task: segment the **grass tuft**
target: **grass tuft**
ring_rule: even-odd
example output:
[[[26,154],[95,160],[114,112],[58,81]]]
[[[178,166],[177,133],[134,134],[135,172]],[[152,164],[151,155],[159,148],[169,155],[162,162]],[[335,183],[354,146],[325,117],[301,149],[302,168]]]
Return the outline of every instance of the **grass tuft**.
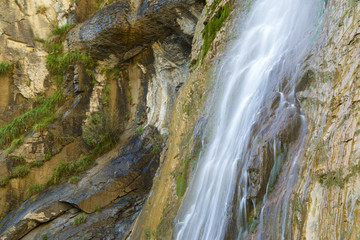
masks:
[[[34,125],[40,124],[35,128],[44,127],[44,122],[46,119],[46,123],[49,123],[49,119],[55,119],[55,112],[61,103],[62,104],[65,98],[63,96],[61,90],[57,90],[49,99],[43,98],[39,98],[39,105],[36,107],[15,118],[10,124],[6,125],[0,129],[0,147],[3,148],[10,143],[15,139],[20,137],[23,134],[32,130]]]
[[[33,184],[29,186],[27,190],[28,194],[31,195],[37,194],[43,191],[44,187],[44,185],[42,184]]]
[[[30,172],[30,166],[28,165],[18,165],[20,166],[16,166],[11,172],[11,177],[14,178],[22,178],[29,174]]]
[[[6,177],[5,177],[1,178],[0,179],[0,187],[5,187],[8,183],[9,185],[10,179]]]
[[[73,224],[73,225],[77,226],[85,222],[85,215],[86,214],[82,213],[80,214],[76,217],[74,218],[72,222]]]

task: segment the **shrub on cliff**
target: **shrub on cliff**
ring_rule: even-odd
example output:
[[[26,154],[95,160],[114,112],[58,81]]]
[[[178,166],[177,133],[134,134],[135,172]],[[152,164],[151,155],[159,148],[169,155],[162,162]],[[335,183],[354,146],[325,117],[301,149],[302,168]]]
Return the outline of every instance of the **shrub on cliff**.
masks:
[[[83,132],[82,136],[87,145],[91,147],[95,147],[101,145],[105,145],[112,144],[116,142],[120,131],[120,126],[118,122],[117,114],[110,114],[106,112],[102,111],[91,116],[86,122],[82,128]]]

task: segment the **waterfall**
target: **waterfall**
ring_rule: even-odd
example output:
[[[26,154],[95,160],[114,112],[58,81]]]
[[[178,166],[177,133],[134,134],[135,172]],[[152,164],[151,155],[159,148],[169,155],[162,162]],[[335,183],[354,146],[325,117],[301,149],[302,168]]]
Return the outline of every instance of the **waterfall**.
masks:
[[[276,91],[280,93],[282,102],[294,105],[296,99],[293,86],[286,96],[281,91],[281,83],[286,77],[288,84],[293,85],[294,80],[307,51],[316,17],[315,11],[319,2],[312,0],[259,0],[254,2],[239,38],[233,42],[218,67],[217,75],[210,118],[205,130],[205,134],[209,139],[199,157],[196,169],[193,174],[190,186],[175,221],[175,231],[174,238],[178,240],[203,239],[216,239],[233,238],[244,239],[248,235],[246,222],[248,205],[247,200],[248,194],[248,161],[247,152],[248,146],[256,143],[250,142],[251,129],[259,114],[259,110],[264,103],[267,91]],[[274,231],[279,235],[271,239],[279,239],[284,238],[286,216],[291,190],[287,191],[279,201],[284,209],[271,211],[262,211],[259,227],[261,232],[266,224],[263,220],[269,212],[282,215],[277,221],[284,225],[283,229]],[[295,154],[293,158],[287,161],[293,161],[285,175],[289,174],[281,181],[289,181],[285,188],[290,188],[294,186],[297,167],[293,167],[299,154]],[[236,235],[227,236],[227,230],[231,221],[236,221],[237,231]],[[277,170],[281,169],[281,163],[276,163]],[[268,188],[263,200],[267,200]],[[238,206],[232,206],[235,201]]]

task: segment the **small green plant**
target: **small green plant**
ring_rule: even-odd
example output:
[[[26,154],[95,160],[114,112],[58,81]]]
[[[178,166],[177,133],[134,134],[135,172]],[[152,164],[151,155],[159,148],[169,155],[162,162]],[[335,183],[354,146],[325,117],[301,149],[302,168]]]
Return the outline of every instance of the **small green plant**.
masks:
[[[16,166],[11,172],[11,176],[12,178],[16,178],[18,177],[22,178],[29,174],[30,172],[30,166],[28,165],[18,165],[20,166]]]
[[[0,62],[0,76],[7,74],[8,70],[10,69],[11,65],[9,62]]]
[[[40,167],[45,163],[42,161],[35,161],[34,163],[33,161],[33,166],[36,167]]]
[[[12,142],[12,146],[17,147],[25,141],[25,138],[23,137],[19,137],[21,138],[14,139]]]
[[[55,169],[52,175],[50,181],[49,179],[48,185],[54,185],[58,183],[66,177],[71,175],[72,173],[76,171],[76,167],[75,162],[60,162],[58,166]]]
[[[144,126],[140,126],[135,130],[135,134],[139,136],[140,135],[144,132]]]
[[[42,5],[41,5],[37,7],[36,12],[38,14],[45,14],[48,8],[46,6]]]
[[[161,152],[161,148],[157,145],[156,145],[152,148],[152,152],[151,150],[152,154],[154,154],[155,155],[160,153]]]
[[[64,39],[69,30],[72,28],[72,24],[67,24],[60,26],[56,26],[51,32],[51,36],[59,36],[61,40],[65,40]]]
[[[102,100],[103,98],[103,105],[107,106],[109,104],[110,100],[110,86],[108,85],[107,84],[104,88],[104,92],[103,96]]]
[[[100,143],[104,144],[108,144],[112,145],[112,144],[116,143],[120,129],[120,125],[118,123],[118,119],[117,114],[111,114],[105,111],[101,111],[91,116],[84,125],[82,129],[84,134],[82,136],[87,145],[94,148],[99,147]]]
[[[8,183],[9,185],[10,179],[6,177],[5,177],[1,178],[0,179],[0,187],[5,187]]]
[[[12,152],[20,145],[25,141],[25,138],[23,137],[19,137],[21,138],[14,139],[11,144],[11,146],[7,149],[6,150],[6,151],[8,154]]]
[[[96,211],[100,211],[102,209],[100,205],[96,205],[94,210]]]
[[[68,71],[70,67],[76,64],[82,64],[87,67],[93,67],[97,64],[90,56],[76,51],[72,52],[64,53],[63,46],[62,42],[64,41],[67,34],[72,27],[72,24],[66,24],[62,26],[57,26],[52,30],[51,35],[51,41],[47,41],[43,39],[39,38],[35,38],[35,40],[44,44],[45,48],[48,53],[46,60],[46,65],[54,80],[58,87],[62,84],[64,74]]]
[[[69,182],[73,184],[78,182],[82,179],[78,176],[73,176],[69,178]]]
[[[47,153],[43,156],[43,160],[46,161],[50,160],[52,156],[52,154],[48,152],[49,153]]]
[[[33,184],[29,186],[27,190],[28,194],[31,195],[37,194],[43,191],[44,187],[44,185],[42,184]]]
[[[68,71],[69,67],[74,65],[77,64],[82,64],[87,67],[93,67],[97,64],[96,63],[92,58],[90,55],[87,55],[76,51],[63,54],[62,44],[52,44],[48,51],[50,53],[49,54],[46,59],[46,63],[47,67],[52,75],[62,79],[62,76]]]
[[[77,226],[85,222],[85,215],[86,214],[82,213],[80,214],[74,218],[72,222],[73,222],[73,225]]]
[[[48,240],[48,234],[44,234],[41,236],[41,240]]]
[[[33,126],[33,130],[36,132],[45,130],[49,125],[53,123],[57,120],[57,116],[55,115],[53,115],[43,119],[42,121],[38,123]]]

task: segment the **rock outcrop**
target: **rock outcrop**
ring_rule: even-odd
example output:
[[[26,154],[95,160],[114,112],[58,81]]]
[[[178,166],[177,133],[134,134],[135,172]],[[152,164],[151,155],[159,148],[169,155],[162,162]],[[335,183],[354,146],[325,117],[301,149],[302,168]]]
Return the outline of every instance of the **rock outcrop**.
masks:
[[[46,122],[37,122],[16,133],[20,138],[3,141],[0,162],[1,170],[0,187],[0,239],[60,238],[65,239],[83,237],[108,239],[121,238],[128,229],[141,209],[152,185],[152,181],[161,157],[166,152],[165,147],[172,108],[179,90],[189,75],[189,63],[192,37],[203,3],[194,1],[166,1],[142,3],[135,1],[116,1],[111,5],[108,0],[100,4],[94,1],[45,1],[7,2],[1,13],[6,19],[0,22],[2,46],[0,60],[9,64],[6,74],[0,74],[1,88],[5,94],[0,96],[2,126],[6,127],[13,123],[15,117],[34,112],[56,94],[58,102],[51,109],[53,117]],[[96,64],[89,66],[83,63],[70,63],[59,82],[49,69],[48,57],[55,53],[48,49],[63,44],[60,37],[54,35],[52,28],[58,25],[60,31],[66,31],[68,24],[74,24],[65,42],[68,51],[54,57],[78,56],[85,58],[89,52]],[[107,131],[117,138],[116,142],[108,138]]]

